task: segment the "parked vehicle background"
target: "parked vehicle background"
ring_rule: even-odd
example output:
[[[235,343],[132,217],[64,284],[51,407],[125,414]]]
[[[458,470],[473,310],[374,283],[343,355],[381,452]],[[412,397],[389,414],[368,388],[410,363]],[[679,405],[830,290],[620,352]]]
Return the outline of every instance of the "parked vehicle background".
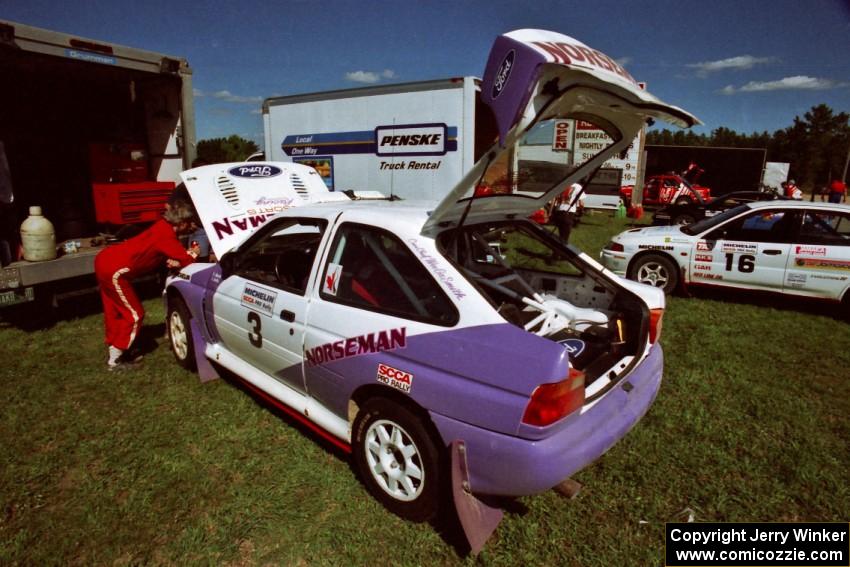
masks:
[[[782,198],[779,194],[773,191],[740,191],[713,198],[703,203],[691,202],[669,205],[658,210],[653,215],[653,224],[660,225],[670,224],[677,225],[687,225],[745,203],[751,202],[771,200]]]
[[[704,203],[711,199],[711,189],[688,181],[681,175],[674,173],[649,176],[644,183],[642,205],[655,206],[673,204]],[[620,194],[627,206],[633,201],[635,185],[626,185],[621,188]]]

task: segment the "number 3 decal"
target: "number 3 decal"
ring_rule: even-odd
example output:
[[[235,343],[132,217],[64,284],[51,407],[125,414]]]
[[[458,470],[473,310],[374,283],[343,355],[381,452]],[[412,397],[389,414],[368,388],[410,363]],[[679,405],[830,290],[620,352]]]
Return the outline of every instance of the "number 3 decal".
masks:
[[[261,348],[263,340],[261,332],[261,318],[258,313],[252,311],[247,314],[247,319],[249,323],[253,323],[253,329],[250,330],[248,334],[250,343],[257,348]]]
[[[752,273],[755,268],[755,256],[744,254],[739,257],[737,267],[739,272],[746,273]],[[733,266],[734,254],[730,253],[726,253],[726,265],[725,267],[726,271],[733,271]]]

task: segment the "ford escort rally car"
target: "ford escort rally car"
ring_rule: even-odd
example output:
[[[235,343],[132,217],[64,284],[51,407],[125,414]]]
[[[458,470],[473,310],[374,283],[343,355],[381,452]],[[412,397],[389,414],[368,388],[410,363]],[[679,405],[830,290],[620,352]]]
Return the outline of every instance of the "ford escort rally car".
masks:
[[[275,201],[275,180],[286,187],[310,185],[309,174],[284,163],[268,164],[267,178],[243,177],[227,196],[235,222],[201,213],[220,263],[191,265],[169,280],[165,293],[170,341],[177,361],[207,378],[226,368],[262,395],[350,453],[367,490],[393,513],[418,522],[434,515],[444,486],[473,495],[529,495],[551,488],[602,455],[642,417],[656,396],[662,375],[661,322],[665,303],[662,291],[617,277],[588,257],[525,219],[573,183],[585,178],[611,155],[623,151],[649,116],[688,127],[696,118],[647,94],[615,61],[565,35],[522,29],[499,38],[492,49],[480,97],[492,111],[499,139],[441,203],[363,202],[305,203],[258,219],[238,207]],[[514,151],[533,127],[562,118],[580,119],[602,127],[613,141],[598,153],[579,163],[563,154],[528,159]],[[225,196],[219,187],[229,165],[188,170],[182,177],[199,209]],[[482,183],[503,189],[484,196],[474,192]],[[561,174],[552,180],[553,165]]]
[[[601,252],[602,263],[614,272],[660,288],[669,293],[680,284],[738,288],[841,301],[847,310],[850,296],[850,206],[830,203],[777,200],[744,204],[688,226],[667,226],[632,229],[615,236]]]

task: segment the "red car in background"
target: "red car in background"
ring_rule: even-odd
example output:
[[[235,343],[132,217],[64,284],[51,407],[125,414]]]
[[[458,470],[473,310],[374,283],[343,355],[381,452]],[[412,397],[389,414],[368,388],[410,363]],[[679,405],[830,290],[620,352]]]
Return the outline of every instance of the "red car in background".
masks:
[[[670,173],[651,176],[645,182],[643,194],[643,205],[651,205],[661,206],[673,204],[702,204],[711,200],[711,190],[707,187],[691,183],[678,174]],[[627,206],[631,203],[634,185],[621,186],[620,194]]]

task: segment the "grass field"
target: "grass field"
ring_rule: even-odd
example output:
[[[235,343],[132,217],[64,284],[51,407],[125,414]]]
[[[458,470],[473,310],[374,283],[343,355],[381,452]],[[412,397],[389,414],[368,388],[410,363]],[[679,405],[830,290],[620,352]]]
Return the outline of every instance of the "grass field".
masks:
[[[107,372],[97,297],[83,298],[66,307],[63,319],[46,328],[29,332],[11,324],[0,325],[0,400],[0,564],[408,565],[663,565],[664,522],[684,520],[692,510],[697,521],[846,521],[850,518],[850,447],[850,324],[832,318],[827,310],[791,302],[705,297],[670,299],[664,322],[665,378],[656,404],[632,432],[599,461],[575,477],[586,486],[578,498],[568,501],[551,492],[517,501],[479,557],[469,557],[450,518],[430,524],[409,524],[385,512],[359,485],[344,456],[223,379],[205,385],[175,364],[162,336],[164,312],[158,299],[146,301],[148,333],[160,342],[137,373],[114,375]],[[599,215],[586,218],[574,231],[574,241],[595,257],[610,235],[623,229],[625,222]]]

